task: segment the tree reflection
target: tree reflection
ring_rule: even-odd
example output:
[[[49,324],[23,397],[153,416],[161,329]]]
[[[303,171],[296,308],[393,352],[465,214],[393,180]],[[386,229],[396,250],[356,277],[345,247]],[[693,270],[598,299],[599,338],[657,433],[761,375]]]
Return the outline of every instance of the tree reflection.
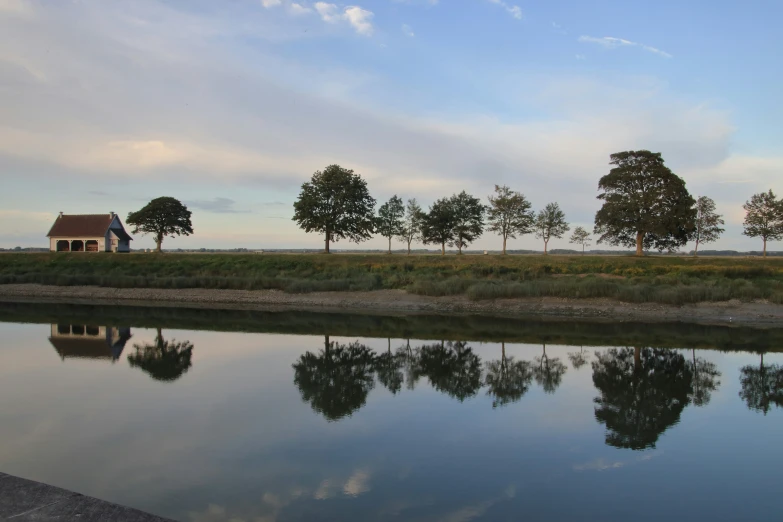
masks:
[[[536,357],[536,364],[534,367],[533,372],[536,382],[543,388],[546,393],[554,393],[561,383],[563,377],[567,370],[565,364],[561,362],[559,358],[551,358],[546,355],[546,344],[543,344],[543,353],[541,357]]]
[[[481,363],[480,359],[465,342],[450,342],[437,345],[422,346],[419,350],[418,364],[422,375],[426,376],[435,389],[461,401],[476,395],[481,386]]]
[[[487,394],[493,397],[493,408],[506,405],[520,400],[528,390],[534,374],[528,361],[515,361],[513,357],[506,358],[505,343],[502,343],[502,352],[501,359],[488,362],[486,368],[485,384],[488,388]]]
[[[299,389],[303,400],[310,403],[313,410],[323,415],[328,421],[335,421],[350,415],[364,405],[368,394],[374,385],[374,355],[368,347],[357,342],[346,345],[328,341],[329,337],[325,336],[324,347],[317,355],[307,351],[294,365],[294,382]]]
[[[714,363],[709,362],[702,358],[695,357],[695,349],[692,349],[692,360],[688,363],[693,377],[690,398],[694,405],[700,407],[705,406],[711,401],[711,393],[716,390],[721,384],[718,379],[721,375]]]
[[[602,395],[594,400],[596,404],[595,414],[596,420],[607,427],[606,443],[612,446],[637,450],[654,448],[659,437],[665,430],[679,422],[681,413],[689,402],[693,377],[691,368],[681,354],[668,349],[638,348],[611,349],[603,353],[596,353],[597,360],[592,363],[594,385]]]
[[[571,363],[575,370],[579,370],[580,368],[584,366],[588,363],[589,353],[584,351],[580,345],[580,352],[569,352],[568,357]]]
[[[414,390],[416,384],[422,375],[418,357],[418,349],[414,352],[410,345],[410,340],[406,340],[406,346],[398,348],[396,352],[397,355],[402,364],[402,369],[404,373],[404,381],[408,390]]]
[[[163,339],[161,328],[158,328],[155,340],[153,344],[134,345],[135,353],[128,355],[128,361],[132,367],[137,367],[150,375],[153,379],[166,382],[172,382],[180,378],[192,365],[191,361],[193,346],[189,341],[177,342],[175,340],[167,341]]]
[[[404,363],[404,355],[397,353],[392,354],[390,343],[390,339],[388,339],[388,345],[387,352],[379,356],[375,360],[375,369],[379,380],[392,394],[396,394],[400,391],[405,380],[402,370]]]
[[[760,355],[761,359],[759,367],[749,365],[741,368],[740,373],[741,390],[739,394],[749,409],[767,414],[772,404],[778,407],[783,407],[783,367],[777,364],[765,365],[763,359],[763,351]]]

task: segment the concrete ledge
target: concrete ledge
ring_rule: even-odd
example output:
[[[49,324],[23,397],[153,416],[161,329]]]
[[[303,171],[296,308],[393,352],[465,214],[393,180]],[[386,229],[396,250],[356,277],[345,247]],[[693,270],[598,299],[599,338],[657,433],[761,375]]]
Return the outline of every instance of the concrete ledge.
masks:
[[[66,522],[70,521],[91,522],[105,522],[109,521],[126,522],[172,522],[172,521],[136,510],[107,502],[44,484],[0,473],[0,520],[48,522],[49,521]]]

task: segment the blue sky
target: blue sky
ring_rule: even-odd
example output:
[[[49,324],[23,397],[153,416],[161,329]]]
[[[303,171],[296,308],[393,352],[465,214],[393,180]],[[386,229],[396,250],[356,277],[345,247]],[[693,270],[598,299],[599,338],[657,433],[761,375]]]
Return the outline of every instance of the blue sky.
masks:
[[[770,188],[783,194],[782,104],[778,98],[783,71],[778,65],[783,39],[776,25],[783,12],[780,2],[681,2],[557,1],[534,3],[481,0],[378,0],[349,4],[280,0],[166,0],[57,2],[42,0],[0,0],[0,247],[46,245],[44,236],[56,213],[118,213],[123,217],[156,196],[169,195],[187,202],[194,212],[195,236],[166,241],[166,247],[320,247],[321,238],[300,232],[290,218],[299,186],[316,170],[335,162],[363,174],[377,200],[416,197],[424,204],[464,189],[484,199],[498,182],[524,192],[537,208],[557,200],[571,222],[591,228],[598,179],[607,172],[610,152],[641,148],[662,152],[669,166],[686,180],[691,193],[713,197],[727,220],[727,231],[715,248],[758,249],[760,242],[741,236],[742,204],[753,193]],[[513,242],[511,248],[541,248],[530,235]],[[476,243],[477,248],[498,248],[499,239],[489,234]],[[152,247],[151,238],[138,236],[134,247]],[[565,239],[553,241],[549,248],[569,247]],[[383,248],[383,238],[364,245]]]

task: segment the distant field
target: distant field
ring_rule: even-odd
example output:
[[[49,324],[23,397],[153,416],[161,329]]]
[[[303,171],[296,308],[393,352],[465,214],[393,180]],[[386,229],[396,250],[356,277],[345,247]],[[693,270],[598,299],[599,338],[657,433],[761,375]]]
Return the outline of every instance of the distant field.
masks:
[[[57,285],[94,285],[112,287],[256,289],[277,289],[293,293],[324,291],[365,291],[377,289],[403,289],[416,294],[439,296],[464,294],[473,299],[549,296],[571,298],[605,297],[630,302],[652,302],[679,304],[707,301],[766,299],[783,304],[783,258],[693,257],[655,256],[639,258],[629,256],[529,255],[467,255],[463,256],[358,254],[162,254],[134,254],[130,255],[25,253],[0,255],[0,283],[35,283]]]

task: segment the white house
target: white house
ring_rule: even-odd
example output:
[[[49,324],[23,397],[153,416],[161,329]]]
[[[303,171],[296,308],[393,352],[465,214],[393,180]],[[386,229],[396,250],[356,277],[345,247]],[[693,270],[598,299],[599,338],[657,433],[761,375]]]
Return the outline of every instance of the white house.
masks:
[[[132,238],[125,230],[118,216],[113,212],[108,214],[66,215],[61,212],[47,235],[50,241],[50,251],[57,252],[129,252]]]

